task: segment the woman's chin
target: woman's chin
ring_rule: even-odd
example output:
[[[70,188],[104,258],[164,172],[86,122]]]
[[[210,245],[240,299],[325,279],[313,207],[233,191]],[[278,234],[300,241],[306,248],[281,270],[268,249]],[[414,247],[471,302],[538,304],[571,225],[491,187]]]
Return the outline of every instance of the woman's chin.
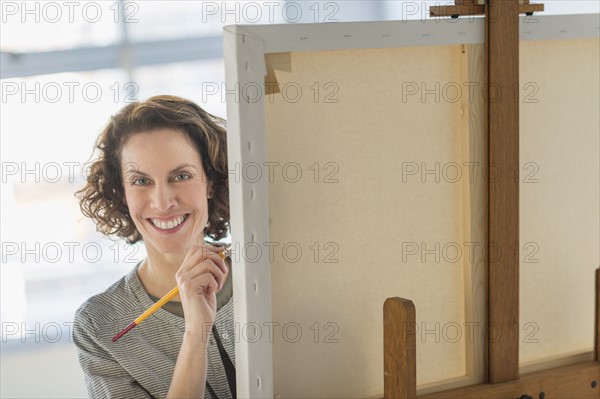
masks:
[[[155,248],[161,253],[167,255],[172,255],[181,253],[186,252],[186,246],[179,244],[176,244],[172,245],[160,245]]]
[[[184,254],[187,253],[188,246],[180,241],[174,242],[165,242],[161,240],[162,242],[154,240],[143,240],[148,252],[153,252],[164,255],[174,255],[182,253]]]

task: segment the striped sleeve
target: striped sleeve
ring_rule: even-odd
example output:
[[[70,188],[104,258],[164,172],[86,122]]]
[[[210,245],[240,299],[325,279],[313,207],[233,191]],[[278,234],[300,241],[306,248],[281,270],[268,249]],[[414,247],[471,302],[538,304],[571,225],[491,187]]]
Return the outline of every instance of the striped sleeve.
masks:
[[[80,309],[75,313],[73,332],[73,340],[77,348],[79,361],[84,374],[86,387],[89,397],[93,399],[99,398],[134,399],[154,398],[103,348],[98,339],[98,330],[84,310]]]

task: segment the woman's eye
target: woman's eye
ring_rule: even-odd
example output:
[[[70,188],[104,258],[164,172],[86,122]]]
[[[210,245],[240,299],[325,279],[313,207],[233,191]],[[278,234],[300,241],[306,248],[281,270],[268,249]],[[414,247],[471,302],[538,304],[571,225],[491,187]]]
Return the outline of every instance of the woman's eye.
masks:
[[[133,180],[133,185],[144,186],[148,185],[149,181],[147,178],[138,178]]]
[[[184,173],[180,173],[180,174],[175,175],[175,180],[178,181],[184,181],[189,179],[192,177],[188,174]]]

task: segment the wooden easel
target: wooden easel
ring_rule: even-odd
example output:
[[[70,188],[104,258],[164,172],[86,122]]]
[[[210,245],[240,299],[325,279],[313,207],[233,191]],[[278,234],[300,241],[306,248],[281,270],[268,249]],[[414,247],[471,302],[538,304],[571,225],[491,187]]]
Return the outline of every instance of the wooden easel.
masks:
[[[421,399],[506,398],[600,398],[600,269],[596,270],[595,353],[594,361],[519,376],[519,347],[514,326],[519,324],[519,257],[504,257],[492,261],[488,255],[486,294],[487,324],[508,332],[486,343],[486,383],[422,396]],[[487,4],[481,4],[476,0],[456,0],[454,5],[431,7],[430,16],[486,15],[486,59],[488,88],[492,84],[506,92],[519,81],[519,14],[543,11],[544,4],[529,4],[529,0],[487,0]],[[416,398],[416,310],[412,300],[400,298],[388,298],[384,305],[384,398],[405,399]],[[508,95],[490,102],[489,95],[486,114],[488,149],[488,163],[507,170],[519,161],[519,104]],[[519,178],[488,181],[487,234],[487,248],[493,243],[505,248],[518,248],[519,238]]]
[[[594,360],[577,364],[519,376],[513,380],[501,383],[487,383],[420,396],[419,399],[493,399],[518,398],[522,399],[553,398],[577,398],[585,399],[600,398],[600,332],[600,269],[596,269],[596,274]],[[388,298],[384,305],[384,398],[404,399],[416,398],[416,311],[412,301],[401,298]]]
[[[486,14],[486,7],[483,0],[455,0],[455,5],[450,5],[434,6],[430,7],[430,17],[445,17],[450,16],[453,18],[458,18],[459,16],[472,15],[482,15]],[[544,11],[544,4],[530,4],[528,0],[519,0],[517,5],[516,2],[513,7],[518,8],[520,14],[533,15],[534,12],[539,12]]]

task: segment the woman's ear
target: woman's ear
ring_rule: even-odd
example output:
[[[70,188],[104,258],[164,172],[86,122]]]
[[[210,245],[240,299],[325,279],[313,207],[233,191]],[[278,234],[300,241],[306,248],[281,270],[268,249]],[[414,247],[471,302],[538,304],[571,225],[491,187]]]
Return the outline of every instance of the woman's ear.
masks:
[[[207,198],[210,199],[212,198],[214,194],[213,183],[214,182],[210,181],[209,182],[207,189]]]

